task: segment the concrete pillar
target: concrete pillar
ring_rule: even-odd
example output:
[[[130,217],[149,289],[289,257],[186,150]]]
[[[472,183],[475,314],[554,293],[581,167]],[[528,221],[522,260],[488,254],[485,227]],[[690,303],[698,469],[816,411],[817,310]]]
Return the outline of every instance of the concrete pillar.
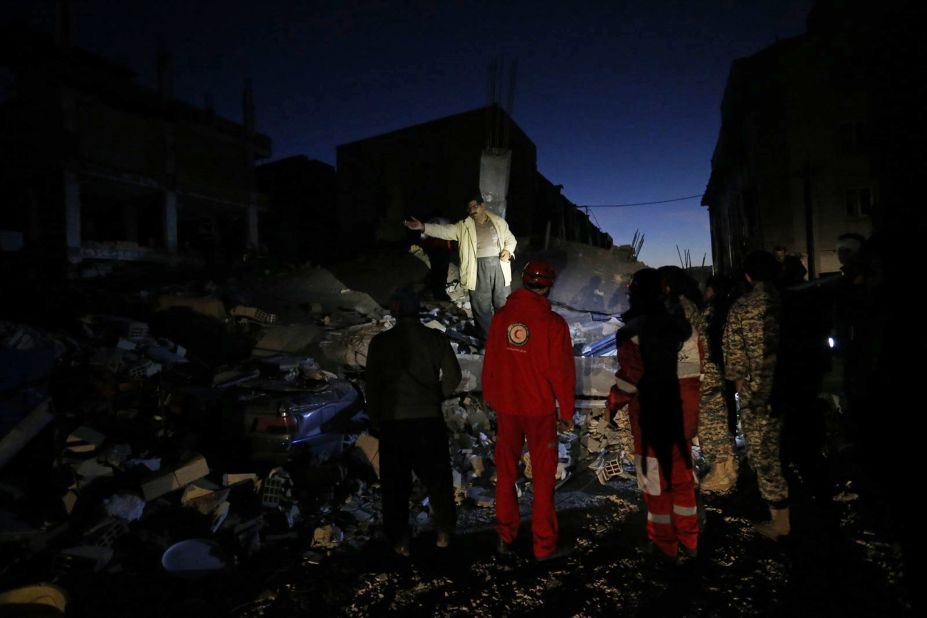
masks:
[[[248,245],[255,248],[259,248],[259,225],[258,208],[256,204],[253,203],[248,206],[248,217],[247,215],[248,228],[247,233]]]
[[[170,253],[176,253],[178,249],[178,228],[177,205],[177,197],[175,192],[167,190],[164,194],[163,208],[164,226],[164,245],[166,250]]]
[[[80,186],[77,174],[71,171],[66,171],[64,175],[65,211],[65,224],[66,244],[68,249],[75,249],[79,250],[81,246],[81,215]]]

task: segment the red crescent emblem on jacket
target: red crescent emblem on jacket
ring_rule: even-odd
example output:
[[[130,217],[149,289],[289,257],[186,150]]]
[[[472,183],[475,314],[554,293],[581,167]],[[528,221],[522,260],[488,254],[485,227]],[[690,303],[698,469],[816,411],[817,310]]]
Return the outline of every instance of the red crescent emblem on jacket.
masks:
[[[510,324],[507,330],[507,338],[509,343],[517,347],[521,347],[527,344],[530,334],[529,330],[526,324],[519,322]]]

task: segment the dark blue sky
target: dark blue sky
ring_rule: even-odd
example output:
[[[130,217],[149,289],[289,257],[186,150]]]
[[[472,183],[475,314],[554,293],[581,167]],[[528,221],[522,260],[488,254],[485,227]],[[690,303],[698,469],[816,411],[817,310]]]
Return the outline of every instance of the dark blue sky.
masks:
[[[801,33],[813,0],[598,2],[304,2],[269,0],[262,2],[73,0],[74,43],[133,68],[143,84],[154,84],[156,50],[162,42],[175,56],[175,96],[199,105],[210,92],[220,115],[240,120],[240,90],[245,77],[253,80],[259,130],[274,139],[274,158],[302,154],[334,164],[336,145],[478,107],[487,103],[487,66],[493,54],[519,60],[513,117],[537,146],[539,170],[578,204],[626,204],[692,195],[704,191],[720,120],[719,107],[730,63],[777,40]],[[636,228],[647,234],[641,258],[653,266],[677,262],[675,244],[690,251],[697,264],[710,249],[707,214],[696,199],[676,204],[593,210],[594,217],[620,244],[629,242]],[[55,11],[53,0],[33,0],[5,12],[44,31],[53,28]]]

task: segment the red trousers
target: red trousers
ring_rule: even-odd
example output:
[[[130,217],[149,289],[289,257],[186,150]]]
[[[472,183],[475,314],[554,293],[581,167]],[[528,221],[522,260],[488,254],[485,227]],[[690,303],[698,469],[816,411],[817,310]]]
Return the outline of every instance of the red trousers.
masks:
[[[536,557],[545,557],[556,549],[558,534],[558,523],[554,507],[553,496],[559,449],[554,415],[535,416],[497,414],[498,430],[495,451],[495,462],[497,478],[496,497],[496,529],[503,542],[512,543],[518,534],[520,516],[515,485],[518,464],[526,439],[531,460],[533,488],[532,518],[533,550]]]
[[[641,473],[641,462],[637,462],[638,480],[642,490],[647,510],[647,530],[648,536],[658,548],[670,557],[677,557],[679,543],[690,549],[696,549],[698,540],[698,521],[693,472],[692,468],[687,467],[678,449],[674,448],[672,457],[671,488],[664,477],[657,460],[653,457],[648,457],[648,468],[646,477]]]

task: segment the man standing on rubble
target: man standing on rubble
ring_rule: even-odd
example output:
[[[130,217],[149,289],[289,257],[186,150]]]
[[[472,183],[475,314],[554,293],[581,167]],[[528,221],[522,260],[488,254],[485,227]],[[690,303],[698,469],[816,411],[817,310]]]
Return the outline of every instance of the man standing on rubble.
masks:
[[[487,341],[482,377],[484,399],[497,413],[497,439],[495,453],[497,476],[496,499],[496,529],[499,536],[497,550],[501,554],[508,553],[519,529],[520,517],[515,484],[518,464],[526,440],[531,460],[533,486],[532,523],[534,556],[541,561],[565,555],[564,547],[558,545],[558,524],[553,502],[554,484],[559,455],[558,428],[569,431],[573,429],[575,370],[570,332],[564,319],[552,311],[547,297],[555,279],[554,267],[544,261],[531,261],[522,269],[523,288],[516,290],[492,320]],[[556,407],[559,402],[559,421]]]
[[[423,223],[412,216],[403,223],[410,230],[423,230],[427,236],[458,242],[461,285],[469,291],[470,300],[480,339],[486,339],[494,309],[498,311],[505,303],[510,292],[511,278],[511,263],[517,242],[503,218],[488,211],[481,194],[477,191],[468,203],[468,217],[454,224]]]
[[[779,345],[780,297],[773,283],[778,273],[779,265],[774,256],[766,251],[754,251],[746,257],[744,264],[745,279],[750,289],[734,303],[729,312],[722,340],[725,378],[735,382],[739,406],[740,420],[744,435],[749,463],[756,473],[761,495],[770,508],[771,522],[755,525],[756,532],[775,540],[790,533],[787,483],[783,475],[780,457],[780,439],[782,428],[782,419],[776,415],[770,403]]]
[[[372,429],[380,435],[380,467],[384,530],[396,553],[402,556],[410,555],[409,500],[412,485],[411,472],[421,480],[427,489],[437,532],[436,546],[443,548],[448,546],[456,524],[456,514],[446,426],[441,407],[442,401],[452,395],[462,376],[456,356],[446,335],[420,324],[418,299],[411,290],[405,289],[398,292],[391,301],[391,309],[399,320],[394,327],[375,336],[369,345],[366,369],[366,401]]]

